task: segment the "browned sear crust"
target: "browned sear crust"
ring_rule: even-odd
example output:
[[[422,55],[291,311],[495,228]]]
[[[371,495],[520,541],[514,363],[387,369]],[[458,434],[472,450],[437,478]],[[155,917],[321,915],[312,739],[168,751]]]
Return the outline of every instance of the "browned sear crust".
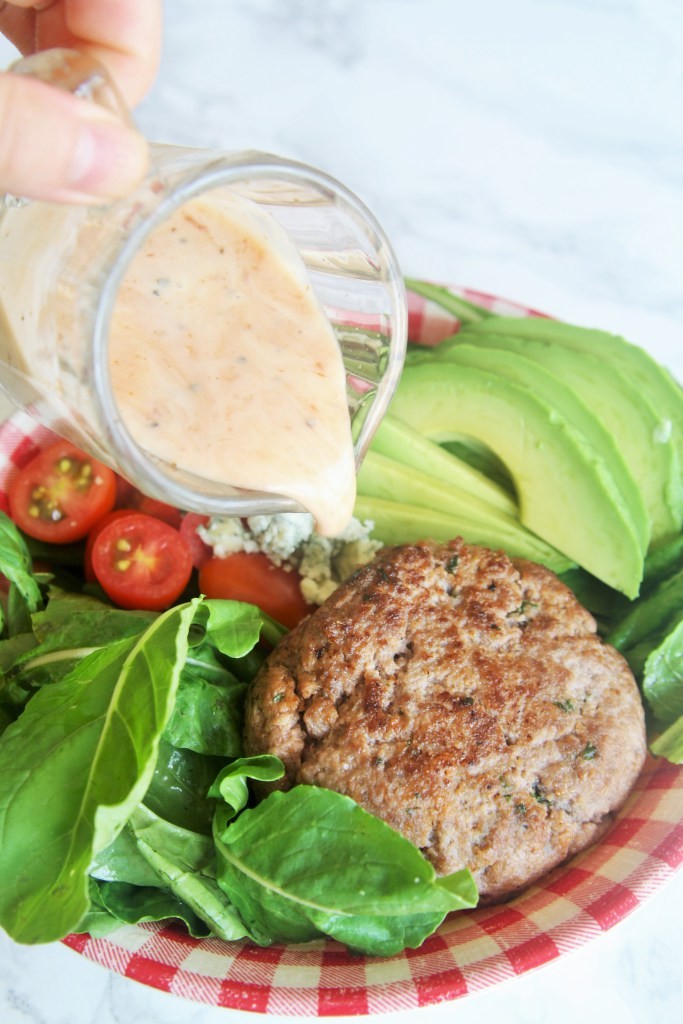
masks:
[[[484,901],[491,902],[514,893],[599,837],[632,788],[646,757],[644,715],[636,684],[623,658],[598,638],[594,620],[556,576],[543,567],[456,540],[448,544],[424,543],[384,549],[283,640],[253,682],[247,700],[245,743],[247,753],[272,752],[283,759],[287,771],[282,787],[305,782],[346,793],[418,845],[440,875],[469,866]]]

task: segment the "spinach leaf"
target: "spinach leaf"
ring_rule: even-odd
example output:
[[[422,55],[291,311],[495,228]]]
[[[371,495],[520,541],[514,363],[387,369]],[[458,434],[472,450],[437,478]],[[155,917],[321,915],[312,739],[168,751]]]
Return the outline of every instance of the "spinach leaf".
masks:
[[[176,747],[202,754],[228,758],[239,757],[242,752],[242,733],[243,707],[246,684],[235,681],[233,686],[218,686],[200,678],[192,678],[184,674],[181,680],[173,712],[165,733],[166,739]]]
[[[176,747],[185,748],[201,754],[220,756],[224,758],[240,756],[242,744],[242,712],[246,683],[238,680],[228,666],[228,657],[221,652],[217,643],[227,646],[229,650],[242,651],[242,640],[233,645],[218,631],[220,627],[212,623],[209,617],[209,628],[194,626],[191,635],[191,646],[182,671],[174,710],[165,733],[166,739]],[[249,639],[253,637],[259,626],[250,609],[245,615]],[[229,624],[231,630],[238,615],[244,624],[245,618],[244,606],[233,609]],[[211,609],[207,609],[208,615],[212,615]]]
[[[118,882],[96,882],[97,894],[95,899],[91,896],[91,900],[96,908],[107,913],[108,917],[114,921],[114,927],[119,927],[123,924],[137,924],[143,922],[154,922],[174,919],[183,922],[191,936],[203,939],[212,933],[205,923],[198,918],[190,908],[170,892],[156,888],[145,888]],[[82,923],[79,930],[86,925],[90,934],[102,934],[97,922],[90,913]],[[106,934],[113,930],[112,925],[109,921],[105,921]]]
[[[449,911],[476,905],[477,892],[467,869],[440,880],[431,865],[414,846],[384,822],[366,812],[346,796],[316,787],[298,786],[287,792],[275,792],[224,828],[215,827],[219,884],[239,911],[255,941],[264,945],[276,940],[301,942],[326,934],[342,942],[354,950],[371,955],[393,955],[407,946],[416,947],[438,926]]]
[[[0,705],[0,735],[1,737],[7,727],[12,723],[13,719],[10,713],[5,708]]]
[[[18,623],[23,622],[22,611],[29,615],[42,606],[43,599],[39,586],[31,573],[31,557],[25,542],[12,520],[4,513],[0,511],[0,571],[10,582],[9,601],[10,607],[7,614],[7,627],[10,635],[23,631]]]
[[[225,763],[225,759],[202,756],[191,750],[177,748],[168,742],[166,729],[159,745],[159,752],[152,779],[143,801],[148,808],[171,823],[193,831],[210,835],[215,802],[209,799],[207,795],[214,779]]]
[[[673,723],[678,717],[683,716],[683,618],[657,648],[650,653],[645,662],[642,684],[643,695],[658,720],[667,724]]]
[[[95,881],[89,880],[88,894],[90,902],[90,907],[73,932],[80,933],[88,933],[94,938],[103,937],[120,928],[122,924],[104,908],[99,898],[99,890]]]
[[[123,639],[86,657],[61,682],[38,691],[17,720],[0,736],[0,877],[0,924],[19,942],[49,942],[60,938],[77,926],[87,909],[87,871],[94,854],[111,843],[148,787],[156,760],[159,738],[169,716],[187,649],[187,636],[197,601],[171,609],[155,620],[141,636]]]
[[[189,652],[183,668],[173,713],[165,731],[165,739],[173,746],[224,759],[238,757],[242,752],[243,701],[247,683],[233,675],[231,665],[251,652],[258,641],[263,623],[261,613],[253,605],[213,600],[204,602],[191,630]]]
[[[228,941],[245,937],[248,932],[238,912],[216,882],[215,848],[211,838],[174,825],[161,818],[144,805],[139,805],[133,812],[128,823],[128,828],[134,838],[140,853],[153,869],[165,887],[192,910],[210,929],[212,933]]]

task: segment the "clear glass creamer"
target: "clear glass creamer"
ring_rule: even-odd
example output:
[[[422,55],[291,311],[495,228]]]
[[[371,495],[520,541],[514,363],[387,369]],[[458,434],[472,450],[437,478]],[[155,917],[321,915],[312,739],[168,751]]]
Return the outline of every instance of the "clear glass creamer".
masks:
[[[126,199],[101,206],[71,206],[6,197],[0,200],[0,385],[15,404],[28,408],[36,419],[116,469],[147,494],[186,509],[213,515],[248,515],[299,510],[301,505],[288,496],[232,486],[203,474],[201,449],[191,469],[151,454],[132,435],[122,417],[112,385],[108,353],[110,326],[124,275],[146,240],[173,212],[198,196],[219,194],[241,197],[254,203],[274,219],[295,246],[342,352],[355,460],[358,467],[396,387],[405,352],[407,325],[405,292],[396,259],[380,226],[361,202],[341,184],[312,167],[260,152],[228,153],[152,144],[150,170],[140,187]],[[93,101],[120,108],[120,103],[103,69],[81,55],[61,49],[23,60],[12,70],[32,74]],[[263,433],[277,440],[277,410],[263,426]]]

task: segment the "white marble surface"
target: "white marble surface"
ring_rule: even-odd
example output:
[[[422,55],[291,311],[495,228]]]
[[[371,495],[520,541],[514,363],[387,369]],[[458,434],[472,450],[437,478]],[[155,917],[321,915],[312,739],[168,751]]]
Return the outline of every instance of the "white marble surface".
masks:
[[[652,350],[683,378],[683,4],[676,0],[330,0],[167,0],[165,56],[157,85],[137,116],[147,134],[159,140],[234,149],[261,148],[307,161],[339,177],[371,206],[391,237],[406,274],[462,283],[510,297],[568,319],[621,331]],[[588,1017],[638,1024],[680,1020],[683,998],[681,969],[682,872],[664,890],[616,928],[569,957],[455,1004],[380,1018],[419,1024],[456,1019],[463,1024],[504,1020],[508,1024],[573,1024]],[[205,1024],[258,1019],[254,1016],[196,1006],[108,973],[59,945],[24,950],[0,935],[0,1024]],[[12,59],[12,47],[0,41],[0,66]]]

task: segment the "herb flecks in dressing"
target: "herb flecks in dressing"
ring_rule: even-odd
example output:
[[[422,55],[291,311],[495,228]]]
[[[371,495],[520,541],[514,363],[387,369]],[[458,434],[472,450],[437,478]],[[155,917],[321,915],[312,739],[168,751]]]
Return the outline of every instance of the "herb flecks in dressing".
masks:
[[[120,289],[111,327],[110,356],[112,384],[125,424],[137,443],[154,455],[199,475],[234,486],[291,496],[314,515],[319,533],[338,535],[351,518],[355,496],[355,469],[343,363],[335,334],[314,293],[300,257],[280,227],[254,204],[237,197],[215,195],[194,199],[177,210],[151,234],[131,264]]]

